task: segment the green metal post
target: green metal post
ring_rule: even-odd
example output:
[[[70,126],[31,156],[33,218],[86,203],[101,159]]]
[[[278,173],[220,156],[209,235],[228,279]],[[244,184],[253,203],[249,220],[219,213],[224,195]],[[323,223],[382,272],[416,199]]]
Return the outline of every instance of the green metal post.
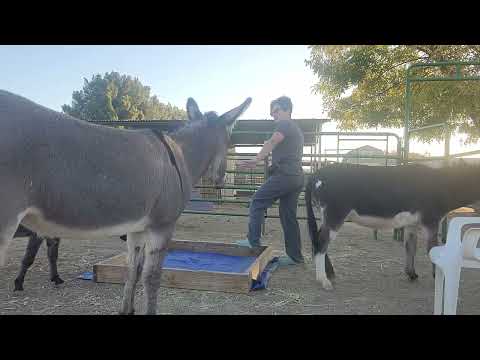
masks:
[[[404,134],[404,140],[403,159],[403,163],[406,164],[408,163],[409,145],[409,126],[410,122],[411,100],[411,84],[409,79],[410,67],[407,70],[406,82],[405,97],[405,111]]]
[[[403,155],[402,153],[403,160],[403,164],[408,164],[409,144],[409,126],[410,122],[411,100],[411,84],[409,79],[410,69],[411,69],[410,65],[407,69],[406,79],[405,100],[405,113],[404,134],[404,138]],[[398,241],[403,241],[404,237],[404,228],[400,229],[396,229],[395,228],[393,238]]]

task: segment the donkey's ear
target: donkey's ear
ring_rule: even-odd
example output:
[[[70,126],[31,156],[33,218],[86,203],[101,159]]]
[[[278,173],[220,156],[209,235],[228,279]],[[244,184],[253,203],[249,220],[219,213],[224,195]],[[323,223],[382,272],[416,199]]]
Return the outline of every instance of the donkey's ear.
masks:
[[[186,108],[187,108],[187,112],[188,118],[190,121],[195,121],[202,120],[203,117],[201,113],[197,104],[193,98],[188,98]]]
[[[252,101],[253,100],[249,97],[239,106],[225,113],[218,118],[218,121],[222,123],[226,126],[231,126],[235,121],[250,105]]]

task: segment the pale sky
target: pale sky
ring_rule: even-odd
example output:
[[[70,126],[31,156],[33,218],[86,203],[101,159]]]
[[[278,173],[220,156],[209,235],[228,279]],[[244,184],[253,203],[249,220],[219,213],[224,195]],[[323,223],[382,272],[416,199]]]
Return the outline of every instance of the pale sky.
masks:
[[[240,119],[269,119],[269,104],[272,99],[282,95],[291,96],[294,106],[293,118],[325,118],[320,96],[312,93],[311,89],[316,81],[315,75],[304,63],[310,57],[307,45],[233,45],[229,46],[205,45],[182,46],[170,45],[81,45],[40,45],[26,46],[0,45],[0,88],[16,93],[57,111],[61,111],[61,104],[70,103],[73,90],[82,90],[84,77],[90,80],[93,75],[113,71],[139,78],[143,85],[151,86],[151,95],[157,95],[161,101],[170,103],[184,109],[188,97],[194,97],[202,111],[213,110],[222,113],[238,105],[248,97],[253,97],[252,105]],[[428,151],[433,155],[442,155],[443,144],[425,145],[412,142],[411,151],[422,153]],[[468,147],[461,147],[458,138],[452,138],[451,153],[480,148],[478,144]],[[324,131],[336,131],[334,122],[324,125]],[[332,138],[324,141],[326,148],[336,147]],[[388,131],[403,136],[403,130],[379,129],[377,131]],[[356,142],[356,147],[364,145]]]

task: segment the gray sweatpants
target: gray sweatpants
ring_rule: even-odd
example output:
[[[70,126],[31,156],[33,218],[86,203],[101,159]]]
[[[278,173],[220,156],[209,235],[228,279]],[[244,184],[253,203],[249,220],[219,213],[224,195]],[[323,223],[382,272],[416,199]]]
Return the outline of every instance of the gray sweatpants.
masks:
[[[301,241],[299,225],[296,217],[297,213],[297,205],[299,196],[304,184],[304,175],[290,176],[280,174],[270,176],[267,180],[256,192],[253,197],[250,205],[249,218],[248,240],[252,246],[260,246],[261,228],[264,218],[265,209],[269,208],[279,198],[279,214],[284,235],[286,254],[295,261],[300,262],[304,261],[301,250]]]

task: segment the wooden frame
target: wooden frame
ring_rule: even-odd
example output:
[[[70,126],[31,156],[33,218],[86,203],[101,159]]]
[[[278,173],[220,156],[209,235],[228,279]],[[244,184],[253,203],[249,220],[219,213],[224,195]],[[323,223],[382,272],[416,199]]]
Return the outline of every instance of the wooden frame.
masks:
[[[168,287],[202,290],[241,293],[248,293],[251,289],[253,280],[258,278],[261,273],[272,257],[272,248],[265,246],[251,249],[234,244],[198,241],[174,240],[169,244],[169,249],[185,250],[199,252],[213,252],[226,255],[239,256],[255,256],[256,260],[251,265],[244,273],[237,273],[210,271],[198,271],[164,267],[162,271],[162,275],[161,286]],[[93,266],[94,281],[101,283],[124,283],[127,271],[126,258],[126,253],[122,253],[113,257],[103,261]]]

